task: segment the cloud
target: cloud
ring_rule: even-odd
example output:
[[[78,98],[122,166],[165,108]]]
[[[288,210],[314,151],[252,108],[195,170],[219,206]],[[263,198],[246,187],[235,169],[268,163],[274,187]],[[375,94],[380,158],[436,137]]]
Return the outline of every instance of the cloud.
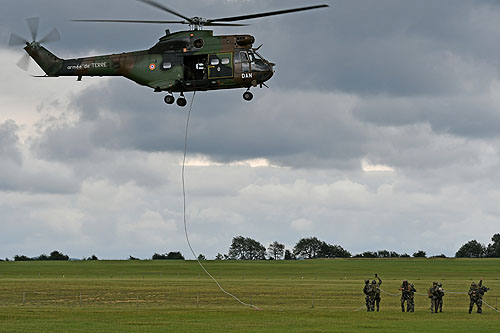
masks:
[[[431,1],[407,2],[386,0],[378,1],[338,1],[328,9],[251,21],[251,27],[216,29],[216,34],[254,34],[263,56],[278,64],[269,89],[252,89],[255,98],[250,104],[241,99],[244,89],[197,93],[190,122],[186,174],[188,230],[195,249],[210,257],[228,250],[232,238],[238,235],[255,238],[265,245],[277,240],[291,247],[302,237],[316,236],[332,244],[339,244],[353,253],[382,249],[411,253],[422,248],[429,254],[451,254],[472,237],[487,243],[500,221],[498,198],[500,143],[498,56],[499,5],[491,1]],[[162,95],[123,78],[84,78],[34,79],[14,66],[23,50],[9,49],[0,45],[0,58],[5,65],[0,84],[0,168],[1,256],[12,256],[23,251],[30,256],[52,251],[53,246],[76,257],[95,254],[100,258],[150,257],[155,252],[180,251],[190,257],[183,230],[181,169],[187,110],[164,105]],[[88,1],[75,12],[75,2],[56,0],[49,6],[30,0],[0,4],[0,39],[6,43],[11,30],[27,36],[25,17],[42,16],[41,35],[58,25],[64,40],[48,47],[63,58],[145,49],[155,44],[165,28],[176,30],[182,27],[82,24],[67,22],[74,18],[171,19],[170,15],[135,1],[125,5],[119,2]],[[210,0],[193,2],[174,1],[170,6],[187,15],[220,17],[302,6],[302,1],[242,1]],[[482,226],[471,236],[471,224]],[[38,74],[36,65],[28,73]]]
[[[292,221],[291,226],[296,230],[300,232],[312,230],[311,229],[313,225],[313,222],[307,219],[300,219]]]

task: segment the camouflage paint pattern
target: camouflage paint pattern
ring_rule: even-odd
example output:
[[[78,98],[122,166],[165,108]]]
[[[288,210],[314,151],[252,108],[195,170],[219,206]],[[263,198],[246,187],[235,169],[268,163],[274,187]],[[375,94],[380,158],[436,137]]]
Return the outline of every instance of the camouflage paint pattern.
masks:
[[[209,30],[195,30],[172,33],[167,32],[157,44],[148,50],[73,59],[61,59],[57,57],[37,42],[27,43],[25,50],[37,63],[49,77],[74,76],[80,79],[85,76],[123,76],[141,85],[152,88],[156,91],[180,92],[191,91],[240,88],[249,88],[253,86],[261,85],[272,77],[274,73],[274,65],[263,58],[252,47],[255,40],[253,36],[247,35],[237,35],[213,36],[213,32]]]

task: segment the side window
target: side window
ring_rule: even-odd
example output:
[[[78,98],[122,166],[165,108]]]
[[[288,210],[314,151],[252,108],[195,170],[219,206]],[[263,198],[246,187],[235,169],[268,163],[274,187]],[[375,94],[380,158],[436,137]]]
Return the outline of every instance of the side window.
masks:
[[[242,67],[242,72],[249,72],[250,70],[250,66],[247,53],[245,52],[240,52],[241,61]]]
[[[248,56],[246,52],[240,52],[241,60],[242,63],[247,62],[248,64],[249,59],[248,61]]]
[[[171,68],[172,67],[172,63],[168,62],[164,62],[162,66],[163,69],[166,70]]]
[[[238,63],[242,62],[241,61],[240,54],[240,52],[234,52],[234,60],[235,64]]]
[[[208,70],[209,68],[208,78],[233,78],[233,54],[228,52],[228,53],[209,54],[209,62]]]

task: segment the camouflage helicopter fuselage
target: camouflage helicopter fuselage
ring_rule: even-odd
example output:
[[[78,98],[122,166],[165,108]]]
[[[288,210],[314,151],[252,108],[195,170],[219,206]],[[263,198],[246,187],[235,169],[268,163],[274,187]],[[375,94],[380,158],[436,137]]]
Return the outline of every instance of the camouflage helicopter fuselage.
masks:
[[[148,50],[73,59],[60,59],[42,46],[38,42],[27,43],[25,50],[38,64],[49,77],[77,76],[79,81],[85,76],[123,76],[141,85],[149,87],[158,92],[166,91],[170,94],[174,92],[202,91],[219,89],[248,88],[262,85],[273,76],[275,65],[262,58],[252,46],[255,40],[253,36],[247,35],[234,35],[214,36],[213,31],[207,30],[184,31],[171,33],[167,30],[166,35],[161,38],[158,43]]]

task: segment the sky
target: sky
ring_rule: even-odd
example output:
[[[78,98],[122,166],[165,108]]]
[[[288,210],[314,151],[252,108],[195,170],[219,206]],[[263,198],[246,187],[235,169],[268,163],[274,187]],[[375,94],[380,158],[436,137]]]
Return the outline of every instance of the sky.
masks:
[[[290,249],[303,237],[315,237],[353,252],[385,250],[411,254],[422,249],[429,255],[454,255],[460,246],[473,238],[486,245],[500,229],[500,43],[500,2],[491,0],[320,0],[314,3],[297,0],[157,0],[185,15],[218,18],[325,3],[331,8],[248,21],[248,27],[216,28],[215,34],[252,34],[264,57],[277,64],[275,76],[268,82],[270,89],[253,89],[254,101],[242,100],[244,89],[197,93],[195,97],[190,121],[186,175],[188,233],[194,250],[210,259],[227,252],[234,236],[252,237],[267,246],[276,240]],[[25,51],[7,46],[11,32],[29,37],[25,18],[41,17],[40,36],[57,26],[63,40],[46,46],[61,59],[148,49],[168,30],[183,30],[183,26],[73,23],[71,19],[172,19],[176,17],[134,0],[0,0],[0,257],[35,256],[57,250],[77,259],[95,254],[102,259],[151,258],[152,254],[179,251],[192,260],[184,234],[181,171],[187,110],[164,104],[163,95],[123,78],[43,79],[30,76],[43,74],[34,62],[27,73],[15,66]]]

